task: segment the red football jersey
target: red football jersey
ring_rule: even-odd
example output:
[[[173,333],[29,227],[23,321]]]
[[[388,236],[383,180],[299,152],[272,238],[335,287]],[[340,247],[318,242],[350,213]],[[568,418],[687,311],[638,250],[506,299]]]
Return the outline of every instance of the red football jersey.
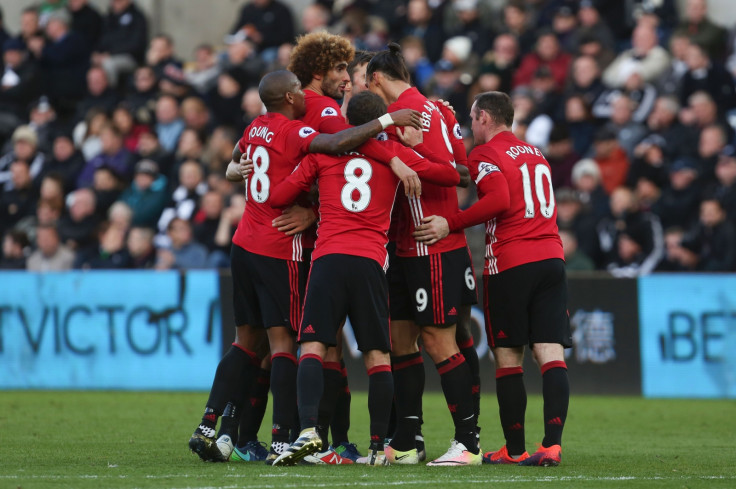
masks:
[[[328,96],[318,94],[312,90],[304,89],[305,97],[305,114],[302,118],[302,121],[319,132],[330,134],[336,133],[344,129],[351,127],[345,120],[341,112],[340,107],[335,100]]]
[[[556,221],[557,213],[549,164],[538,149],[518,139],[511,132],[507,131],[497,135],[490,141],[473,149],[470,154],[468,163],[471,176],[476,183],[479,197],[492,192],[496,186],[508,186],[509,208],[486,222],[486,263],[484,274],[495,274],[519,265],[554,258],[565,259]]]
[[[301,121],[293,121],[280,114],[268,113],[254,120],[246,129],[238,144],[239,150],[254,161],[254,171],[245,182],[246,196],[246,207],[232,242],[250,252],[275,258],[302,261],[302,250],[314,246],[314,231],[309,231],[291,236],[287,236],[272,226],[272,220],[280,215],[281,211],[272,207],[269,203],[271,188],[290,174],[302,158],[307,154],[310,143],[319,133]]]
[[[462,135],[461,127],[452,111],[443,104],[438,102],[435,102],[445,120],[449,135],[449,138],[456,164],[466,166],[467,168],[467,154]]]
[[[451,215],[458,211],[457,191],[453,188],[437,186],[429,183],[423,183],[421,196],[417,198],[407,198],[402,192],[398,197],[400,208],[394,228],[397,245],[397,255],[405,257],[430,255],[453,250],[467,246],[463,229],[453,232],[446,238],[431,246],[416,242],[412,235],[416,226],[420,224],[423,217],[433,215]],[[407,108],[421,112],[424,135],[424,145],[440,160],[454,160],[452,144],[446,122],[437,106],[422,95],[416,88],[412,87],[404,91],[394,103],[389,106],[389,112]],[[391,140],[398,140],[395,127],[391,126],[385,130]]]
[[[319,183],[320,216],[317,241],[312,256],[313,260],[328,254],[344,254],[366,257],[376,260],[385,270],[389,264],[386,248],[392,207],[399,184],[399,180],[388,167],[359,152],[352,152],[342,155],[334,156],[322,154],[309,154],[287,179],[273,190],[272,205],[288,205],[300,192],[309,190],[315,180]],[[460,178],[450,163],[432,163],[410,149],[391,142],[386,142],[386,146],[393,147],[407,165],[416,171],[419,176],[450,186],[456,185]]]

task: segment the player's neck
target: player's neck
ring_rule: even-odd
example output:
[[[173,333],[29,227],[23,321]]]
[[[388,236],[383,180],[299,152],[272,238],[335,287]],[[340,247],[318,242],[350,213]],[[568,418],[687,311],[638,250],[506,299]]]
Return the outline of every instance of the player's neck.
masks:
[[[486,133],[485,143],[491,141],[494,137],[503,132],[511,131],[510,127],[503,125],[497,126],[490,127]]]
[[[313,79],[312,80],[308,85],[304,87],[304,90],[309,90],[319,95],[324,96],[324,94],[321,88],[321,83],[319,80]]]
[[[386,85],[385,92],[388,100],[387,101],[389,105],[396,102],[402,93],[411,88],[410,84],[403,81],[397,80],[398,81],[393,81]]]

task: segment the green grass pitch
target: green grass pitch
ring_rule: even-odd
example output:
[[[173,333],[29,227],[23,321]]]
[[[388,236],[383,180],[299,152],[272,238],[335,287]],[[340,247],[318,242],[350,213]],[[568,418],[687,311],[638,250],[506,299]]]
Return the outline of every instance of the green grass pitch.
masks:
[[[396,466],[386,467],[338,466],[272,468],[260,463],[231,462],[226,464],[203,463],[187,449],[187,439],[199,421],[207,395],[202,393],[102,392],[30,392],[8,391],[0,393],[0,489],[65,488],[256,488],[264,489],[365,487],[448,488],[476,487],[563,488],[653,488],[736,488],[736,402],[721,400],[647,400],[638,398],[572,396],[563,443],[563,465],[556,467],[491,466],[448,468]],[[452,436],[450,418],[440,394],[426,394],[424,404],[425,421],[424,430],[429,458],[444,453]],[[503,445],[494,394],[484,396],[481,417],[483,450],[493,450]],[[364,452],[366,446],[368,422],[365,393],[353,393],[351,436]],[[530,395],[527,417],[528,451],[533,451],[542,438],[541,398]],[[260,439],[269,440],[269,413]]]

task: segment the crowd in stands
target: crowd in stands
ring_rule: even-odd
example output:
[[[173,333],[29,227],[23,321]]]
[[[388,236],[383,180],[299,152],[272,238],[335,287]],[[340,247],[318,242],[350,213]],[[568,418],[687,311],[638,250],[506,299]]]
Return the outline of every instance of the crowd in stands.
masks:
[[[230,241],[245,206],[242,188],[223,179],[233,146],[248,123],[264,111],[256,88],[263,73],[287,67],[295,35],[323,29],[349,37],[357,49],[382,50],[390,39],[400,42],[415,85],[429,97],[447,99],[455,109],[470,151],[469,109],[475,94],[495,89],[510,93],[515,107],[514,133],[543,151],[551,166],[560,229],[569,270],[607,270],[615,276],[635,276],[656,271],[735,271],[736,263],[736,32],[714,22],[706,0],[687,0],[681,10],[675,0],[391,0],[313,1],[298,19],[290,5],[277,0],[250,0],[232,15],[237,20],[220,45],[200,44],[193,53],[181,53],[167,33],[151,32],[150,21],[133,0],[110,0],[108,10],[100,12],[85,0],[46,0],[23,11],[19,22],[0,17],[0,43],[3,53],[0,86],[0,234],[3,238],[0,268],[38,270],[118,268],[199,268],[228,266]],[[473,193],[461,192],[461,207],[472,203]]]

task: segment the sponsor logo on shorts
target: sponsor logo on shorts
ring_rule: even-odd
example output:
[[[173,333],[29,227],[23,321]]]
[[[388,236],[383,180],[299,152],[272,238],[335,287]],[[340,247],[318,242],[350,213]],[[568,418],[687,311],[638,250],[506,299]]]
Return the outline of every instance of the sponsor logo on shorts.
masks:
[[[310,334],[314,334],[315,332],[313,327],[310,323],[303,331],[303,333]]]

